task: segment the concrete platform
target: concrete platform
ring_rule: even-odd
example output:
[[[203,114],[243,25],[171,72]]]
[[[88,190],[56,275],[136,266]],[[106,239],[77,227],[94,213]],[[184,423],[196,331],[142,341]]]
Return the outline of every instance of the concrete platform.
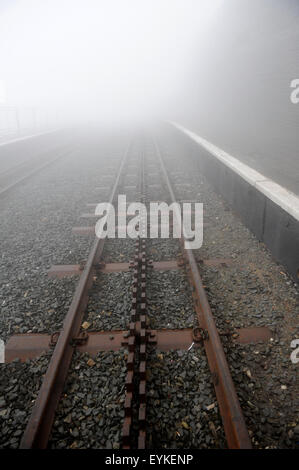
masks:
[[[179,132],[186,146],[191,147],[193,156],[199,159],[203,174],[214,188],[229,204],[239,215],[246,226],[268,247],[276,261],[283,264],[294,280],[299,281],[299,196],[290,190],[259,171],[221,149],[192,131],[173,121],[172,126]],[[292,168],[288,168],[289,173],[292,174]],[[283,159],[280,165],[285,165]]]

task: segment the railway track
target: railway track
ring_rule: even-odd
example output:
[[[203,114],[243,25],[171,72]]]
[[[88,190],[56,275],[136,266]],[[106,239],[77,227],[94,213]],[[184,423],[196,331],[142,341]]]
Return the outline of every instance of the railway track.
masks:
[[[17,335],[11,338],[7,346],[7,356],[9,360],[19,357],[26,359],[52,347],[53,351],[49,365],[21,442],[21,448],[47,448],[56,413],[62,399],[65,384],[75,351],[94,355],[98,352],[125,348],[126,372],[123,408],[124,412],[120,445],[125,449],[134,448],[143,449],[151,445],[148,436],[149,401],[147,397],[148,391],[148,377],[151,372],[151,363],[149,359],[154,351],[198,351],[199,356],[206,356],[210,372],[209,379],[213,384],[228,448],[251,448],[251,443],[241,408],[220,338],[222,333],[218,333],[199,270],[199,264],[192,251],[184,248],[185,239],[183,235],[180,241],[180,255],[178,259],[162,261],[153,261],[149,255],[150,240],[142,237],[133,242],[135,246],[134,259],[129,263],[103,263],[103,255],[104,246],[109,243],[109,239],[95,239],[88,258],[84,266],[54,266],[50,274],[58,276],[80,274],[80,279],[61,331],[51,335]],[[177,328],[153,328],[148,311],[147,288],[152,271],[181,270],[189,284],[195,314],[193,327]],[[124,272],[130,272],[132,281],[132,298],[129,318],[125,330],[96,331],[90,332],[83,328],[90,292],[99,273]],[[144,145],[139,144],[135,149],[136,157],[132,156],[132,142],[127,148],[122,158],[111,192],[109,202],[115,203],[126,173],[135,179],[135,185],[138,189],[139,201],[147,206],[151,199],[152,186],[148,180],[149,173],[160,175],[164,190],[170,202],[176,202],[175,191],[160,149],[156,141],[151,144],[154,154],[148,162]],[[142,234],[147,231],[147,222],[144,216],[140,222],[139,228]],[[218,260],[218,264],[224,264],[226,260]],[[188,427],[188,423],[184,422],[183,427]]]

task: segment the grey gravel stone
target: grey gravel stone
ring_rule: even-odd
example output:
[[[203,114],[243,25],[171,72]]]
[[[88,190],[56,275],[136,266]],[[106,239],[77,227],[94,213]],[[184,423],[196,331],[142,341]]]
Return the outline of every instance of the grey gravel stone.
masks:
[[[92,368],[93,381],[89,381],[90,373],[90,368],[87,363],[89,358],[88,354],[82,354],[76,353],[74,358],[64,391],[66,399],[62,399],[58,408],[50,442],[50,448],[118,448],[120,444],[120,436],[123,420],[123,407],[125,395],[124,385],[126,372],[126,351],[122,349],[116,352],[101,352],[94,358],[95,364]],[[77,392],[74,386],[79,383],[81,392]],[[80,363],[80,372],[78,377],[77,367]]]

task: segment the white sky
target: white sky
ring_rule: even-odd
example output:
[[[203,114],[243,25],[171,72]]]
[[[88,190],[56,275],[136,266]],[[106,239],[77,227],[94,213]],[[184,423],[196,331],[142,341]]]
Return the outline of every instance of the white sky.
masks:
[[[190,72],[199,35],[209,23],[209,18],[223,0],[23,0],[9,2],[0,0],[0,80],[5,82],[7,99],[10,104],[24,105],[53,106],[71,115],[78,110],[82,115],[126,114],[129,109],[132,114],[158,112],[173,104],[181,89],[185,78]]]

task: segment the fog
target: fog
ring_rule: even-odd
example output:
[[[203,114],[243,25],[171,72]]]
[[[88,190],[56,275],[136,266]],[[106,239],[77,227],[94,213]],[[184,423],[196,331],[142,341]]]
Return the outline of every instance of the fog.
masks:
[[[94,124],[153,118],[178,121],[227,150],[253,158],[273,155],[280,159],[282,155],[292,158],[297,155],[299,118],[299,107],[290,102],[290,82],[299,76],[299,0],[4,0],[0,0],[0,117],[13,126],[16,119],[54,124]],[[15,117],[14,108],[19,109],[19,116]]]
[[[291,82],[299,76],[299,0],[227,0],[221,4],[210,18],[209,25],[199,36],[197,40],[198,46],[189,80],[185,84],[185,93],[180,96],[181,101],[176,110],[176,119],[192,129],[207,139],[245,161],[255,168],[283,182],[292,179],[292,187],[295,192],[299,187],[299,104],[294,104],[290,99],[292,91]],[[282,170],[281,161],[286,165]]]
[[[1,62],[0,75],[2,103],[5,86],[6,103],[15,105],[50,109],[56,112],[60,119],[81,121],[102,119],[142,118],[152,116],[165,116],[169,108],[174,106],[182,92],[196,52],[198,32],[204,28],[221,1],[197,0],[31,0],[2,1],[0,13],[0,54]]]

